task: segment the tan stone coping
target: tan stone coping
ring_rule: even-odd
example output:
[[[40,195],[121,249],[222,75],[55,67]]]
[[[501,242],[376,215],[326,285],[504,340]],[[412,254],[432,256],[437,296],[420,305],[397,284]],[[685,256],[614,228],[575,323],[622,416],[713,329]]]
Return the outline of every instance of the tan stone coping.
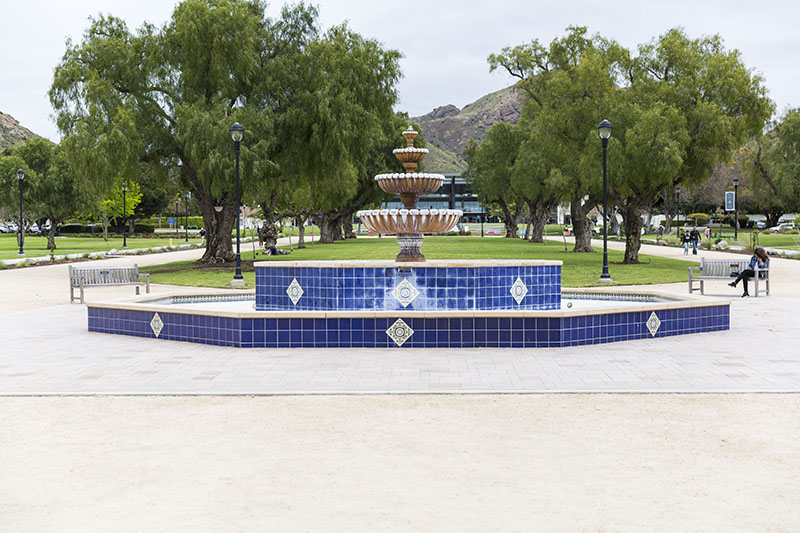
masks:
[[[511,259],[507,260],[433,260],[422,262],[401,262],[382,260],[352,260],[310,261],[261,261],[253,263],[255,267],[286,267],[329,268],[349,267],[354,268],[362,267],[367,268],[438,268],[445,267],[449,268],[466,267],[489,267],[538,266],[561,266],[563,261],[555,260],[522,260]]]
[[[452,310],[448,311],[436,310],[397,310],[309,311],[303,310],[231,312],[212,309],[181,309],[182,304],[170,304],[148,303],[153,300],[169,299],[173,296],[185,296],[193,294],[185,292],[166,293],[154,298],[150,296],[142,296],[114,301],[87,303],[87,308],[99,308],[224,317],[229,318],[403,318],[467,318],[498,317],[523,318],[527,317],[546,318],[557,318],[649,311],[730,305],[730,299],[688,295],[679,299],[672,295],[649,291],[623,290],[618,291],[604,290],[596,289],[564,289],[570,292],[599,292],[650,295],[669,300],[664,301],[633,303],[629,302],[623,307],[613,307],[614,301],[608,301],[610,307],[595,307],[587,309],[547,310]],[[251,291],[237,292],[236,294],[255,294]]]

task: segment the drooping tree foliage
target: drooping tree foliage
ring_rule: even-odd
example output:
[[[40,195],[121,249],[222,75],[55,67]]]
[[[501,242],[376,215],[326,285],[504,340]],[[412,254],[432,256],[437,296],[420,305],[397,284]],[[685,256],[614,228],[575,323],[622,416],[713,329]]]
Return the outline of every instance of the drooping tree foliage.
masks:
[[[499,122],[490,129],[480,146],[471,139],[464,151],[464,156],[468,166],[465,177],[472,185],[475,192],[484,203],[497,205],[502,211],[507,238],[516,238],[519,218],[525,203],[523,199],[512,185],[512,179],[522,139],[522,130],[516,125]]]
[[[527,94],[520,123],[542,147],[533,157],[570,202],[576,238],[575,251],[591,251],[587,211],[600,198],[602,169],[601,144],[597,134],[597,125],[604,117],[614,125],[608,148],[608,169],[609,196],[623,214],[626,236],[625,263],[637,263],[643,215],[665,191],[672,191],[677,184],[696,186],[708,177],[718,163],[725,161],[749,138],[758,134],[774,109],[761,79],[744,65],[737,50],[726,50],[719,36],[691,39],[680,29],[672,29],[650,43],[639,46],[635,54],[616,43],[598,36],[589,37],[584,27],[570,27],[565,37],[554,40],[547,48],[536,41],[488,57],[492,71],[500,67],[519,80],[518,87]],[[586,194],[595,201],[586,203],[581,200]]]
[[[11,149],[0,159],[0,205],[10,208],[18,207],[19,197],[19,184],[16,170],[21,168],[24,172],[23,189],[24,226],[29,227],[34,221],[43,226],[47,220],[51,221],[48,233],[48,249],[52,251],[56,249],[55,237],[58,225],[70,218],[86,205],[87,197],[81,187],[83,180],[72,168],[62,148],[45,139],[37,137]]]
[[[597,174],[583,171],[580,165],[580,155],[588,149],[596,148],[586,134],[596,128],[606,97],[614,88],[614,59],[601,39],[588,37],[586,27],[568,27],[566,36],[554,39],[547,47],[536,40],[528,44],[505,49],[499,54],[488,56],[491,70],[502,69],[518,80],[517,88],[525,95],[521,125],[530,125],[529,143],[538,143],[537,165],[548,171],[546,177],[543,173],[529,177],[540,181],[549,177],[564,199],[570,202],[575,238],[575,251],[591,251],[591,227],[587,214],[594,205],[600,188]],[[590,195],[590,202],[582,201],[585,195]]]
[[[98,188],[109,187],[115,176],[165,175],[179,167],[179,186],[191,191],[200,208],[207,233],[207,249],[201,261],[215,262],[232,258],[231,234],[236,218],[234,151],[228,128],[236,121],[244,125],[245,135],[241,145],[241,172],[243,195],[263,205],[265,213],[274,213],[276,201],[292,196],[286,190],[306,188],[310,193],[316,209],[324,212],[338,208],[356,194],[358,175],[373,144],[373,136],[391,113],[399,71],[397,52],[389,51],[341,26],[322,34],[317,27],[317,9],[303,5],[284,8],[277,19],[266,18],[264,4],[257,0],[185,0],[176,7],[169,22],[159,28],[147,23],[132,33],[118,17],[102,16],[92,22],[79,45],[70,45],[56,70],[50,97],[56,110],[59,128],[72,139],[66,148],[76,168],[92,178]]]
[[[763,135],[757,136],[743,148],[745,188],[740,187],[740,191],[754,208],[766,214],[768,227],[777,225],[782,215],[800,208],[800,109],[791,109]]]

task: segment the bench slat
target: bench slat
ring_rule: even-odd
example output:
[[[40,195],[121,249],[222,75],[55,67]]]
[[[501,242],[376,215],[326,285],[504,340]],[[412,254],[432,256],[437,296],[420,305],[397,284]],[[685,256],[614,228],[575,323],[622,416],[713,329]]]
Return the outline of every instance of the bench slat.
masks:
[[[137,285],[136,293],[139,294],[138,285],[146,285],[146,292],[149,293],[149,274],[139,274],[138,265],[122,267],[79,267],[69,266],[70,289],[71,303],[75,302],[74,289],[79,287],[81,291],[80,301],[83,303],[83,288],[91,286],[107,286],[130,285]],[[140,277],[145,277],[143,282]]]

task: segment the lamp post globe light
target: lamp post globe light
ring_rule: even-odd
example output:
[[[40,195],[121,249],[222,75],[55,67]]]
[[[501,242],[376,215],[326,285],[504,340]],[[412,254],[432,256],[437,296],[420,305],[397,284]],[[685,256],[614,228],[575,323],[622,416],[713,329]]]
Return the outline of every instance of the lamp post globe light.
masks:
[[[123,202],[123,244],[122,248],[125,249],[127,248],[126,236],[127,224],[127,215],[126,198],[127,184],[122,182]]]
[[[681,189],[680,185],[675,185],[676,199],[676,235],[680,235],[679,217],[680,215],[680,193]]]
[[[608,140],[611,136],[612,127],[610,122],[604,119],[598,126],[598,133],[602,142],[603,158],[603,251],[603,267],[599,282],[612,283],[612,280],[608,270],[607,235],[607,227],[608,223],[607,210],[607,150]]]
[[[739,180],[738,176],[733,178],[734,190],[734,227],[735,233],[734,238],[734,242],[738,242],[738,228],[739,224],[738,215],[738,192]]]
[[[243,137],[244,127],[236,121],[230,128],[231,137],[234,142],[235,152],[236,192],[236,264],[234,277],[231,283],[231,287],[244,287],[245,285],[241,270],[240,247],[240,213],[241,209],[240,190],[239,164],[240,154],[240,143]]]
[[[23,257],[24,253],[23,247],[24,245],[23,216],[23,206],[22,185],[24,177],[24,172],[22,169],[18,169],[17,172],[19,187],[19,225],[18,229],[19,233],[19,250],[18,255]]]

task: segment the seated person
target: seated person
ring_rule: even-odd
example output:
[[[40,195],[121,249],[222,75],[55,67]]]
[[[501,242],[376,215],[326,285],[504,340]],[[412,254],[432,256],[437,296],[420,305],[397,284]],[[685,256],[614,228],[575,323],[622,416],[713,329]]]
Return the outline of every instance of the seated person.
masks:
[[[737,279],[729,284],[731,287],[736,287],[739,281],[742,281],[744,290],[742,297],[749,297],[748,286],[748,278],[751,278],[755,276],[755,268],[764,269],[769,267],[769,258],[765,250],[760,246],[755,248],[754,253],[747,268],[738,275]],[[759,277],[762,278],[766,276],[766,272],[759,272]]]
[[[291,253],[292,252],[277,249],[274,244],[269,246],[265,248],[265,255],[287,255]]]

